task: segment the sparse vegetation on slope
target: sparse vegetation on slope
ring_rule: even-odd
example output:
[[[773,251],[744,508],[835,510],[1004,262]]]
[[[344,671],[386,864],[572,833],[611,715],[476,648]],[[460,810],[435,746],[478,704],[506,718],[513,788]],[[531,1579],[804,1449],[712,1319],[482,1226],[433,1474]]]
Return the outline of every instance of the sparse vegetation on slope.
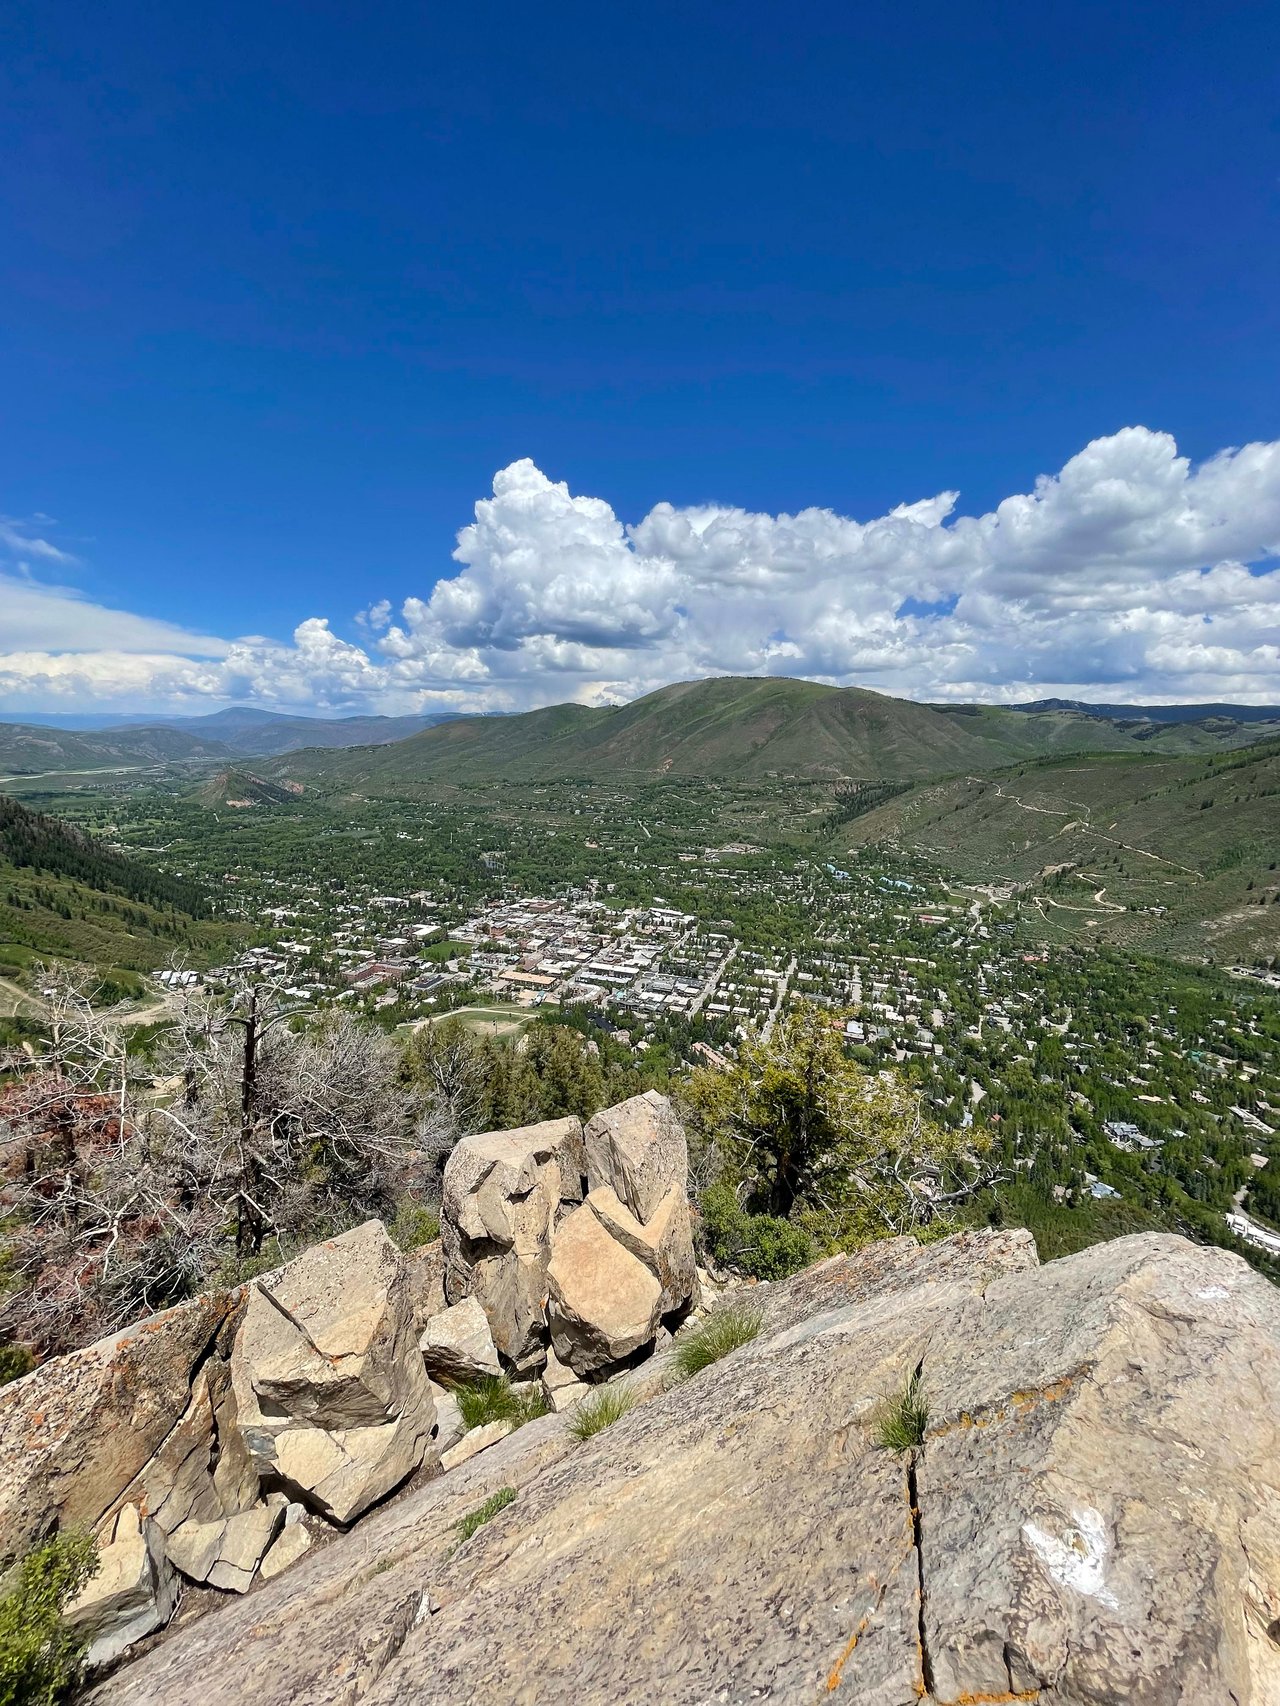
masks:
[[[601,1387],[581,1400],[570,1413],[567,1425],[569,1433],[578,1441],[585,1441],[617,1421],[634,1407],[636,1400],[635,1391],[623,1382]]]
[[[896,1453],[914,1451],[923,1444],[928,1422],[927,1404],[922,1391],[922,1370],[918,1365],[908,1378],[900,1392],[885,1401],[874,1421],[874,1435],[877,1445],[884,1450]]]
[[[88,1633],[68,1628],[62,1617],[67,1606],[100,1566],[92,1537],[67,1533],[51,1539],[29,1553],[19,1566],[15,1580],[0,1604],[0,1706],[61,1706],[75,1694],[88,1641]]]
[[[701,1321],[684,1327],[676,1337],[673,1349],[673,1368],[677,1380],[688,1379],[757,1337],[763,1324],[763,1310],[746,1300],[731,1299],[719,1302]]]
[[[517,1494],[514,1488],[502,1487],[481,1505],[461,1519],[454,1527],[458,1537],[456,1546],[460,1546],[497,1515],[515,1501]]]
[[[547,1405],[537,1386],[527,1392],[516,1392],[507,1376],[492,1375],[482,1377],[476,1381],[457,1385],[453,1390],[465,1426],[468,1430],[497,1422],[508,1421],[518,1427],[547,1413]]]
[[[1031,713],[997,707],[938,708],[867,691],[786,678],[730,677],[672,684],[627,705],[605,708],[561,705],[505,718],[462,718],[386,747],[341,752],[301,752],[279,761],[272,772],[335,787],[356,786],[384,793],[455,778],[524,780],[705,777],[746,780],[793,776],[898,781],[987,769],[1048,753],[1133,752],[1159,740],[1162,749],[1176,752],[1256,738],[1267,726],[1241,725],[1232,736],[1208,734],[1199,724],[1160,726],[1111,721],[1065,709]]]

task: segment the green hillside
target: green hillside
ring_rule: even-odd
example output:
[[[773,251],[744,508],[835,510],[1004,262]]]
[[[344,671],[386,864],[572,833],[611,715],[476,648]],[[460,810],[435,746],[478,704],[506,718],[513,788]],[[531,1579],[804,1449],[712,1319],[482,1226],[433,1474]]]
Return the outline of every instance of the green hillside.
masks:
[[[203,803],[216,806],[222,805],[237,809],[261,805],[287,805],[303,791],[299,784],[267,780],[253,773],[237,768],[228,768],[219,771],[198,789],[198,797]]]
[[[270,766],[270,774],[387,793],[429,782],[702,777],[748,781],[777,777],[912,780],[996,766],[1053,753],[1219,750],[1264,733],[1267,725],[1225,725],[1216,733],[1199,724],[1124,723],[1069,709],[1026,711],[993,707],[935,707],[860,690],[785,678],[730,677],[669,685],[626,706],[596,709],[568,704],[510,717],[458,719],[387,746],[291,753]]]
[[[1074,937],[1226,961],[1263,959],[1280,951],[1280,742],[1273,741],[1240,752],[1208,758],[1117,755],[1041,761],[981,776],[966,775],[915,788],[849,823],[838,834],[837,849],[880,844],[922,855],[962,880],[1019,884],[1022,916],[1049,937]]]
[[[128,858],[58,820],[31,811],[0,794],[0,980],[40,958],[65,960],[86,965],[144,970],[164,964],[176,950],[194,964],[206,963],[224,951],[233,933],[213,919],[207,896],[197,886]]]
[[[227,756],[229,748],[217,739],[164,727],[140,727],[97,732],[83,732],[14,723],[0,723],[0,778],[60,772],[142,767],[196,758]]]

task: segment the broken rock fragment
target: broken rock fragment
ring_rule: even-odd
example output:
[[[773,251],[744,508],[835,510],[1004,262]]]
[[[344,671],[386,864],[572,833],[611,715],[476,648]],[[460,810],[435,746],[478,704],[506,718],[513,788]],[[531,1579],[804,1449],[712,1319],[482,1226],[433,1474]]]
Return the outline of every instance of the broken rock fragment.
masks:
[[[438,1380],[466,1382],[501,1373],[501,1366],[485,1312],[478,1299],[472,1296],[444,1310],[429,1320],[419,1342],[425,1365],[429,1374]]]
[[[173,1569],[166,1558],[163,1533],[133,1505],[125,1505],[99,1540],[99,1570],[68,1608],[64,1619],[70,1627],[88,1632],[91,1637],[85,1660],[91,1666],[106,1665],[124,1652],[130,1645],[167,1624],[177,1600],[177,1584]]]
[[[402,1258],[379,1222],[370,1222],[309,1251],[278,1274],[252,1287],[231,1364],[240,1435],[265,1486],[281,1488],[344,1526],[418,1468],[430,1444],[435,1418],[429,1383],[414,1331],[412,1301]]]
[[[686,1134],[667,1097],[650,1090],[596,1114],[583,1131],[589,1190],[610,1185],[626,1208],[642,1223],[649,1221],[673,1186],[683,1195],[687,1187],[688,1157]]]

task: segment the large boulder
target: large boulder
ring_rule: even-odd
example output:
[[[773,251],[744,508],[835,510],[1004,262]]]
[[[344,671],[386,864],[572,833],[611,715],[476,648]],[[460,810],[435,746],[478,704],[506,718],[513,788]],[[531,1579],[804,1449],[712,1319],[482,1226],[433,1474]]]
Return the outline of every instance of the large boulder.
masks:
[[[580,1376],[603,1370],[629,1356],[653,1338],[662,1315],[663,1287],[652,1268],[615,1238],[588,1202],[572,1213],[559,1229],[547,1274],[551,1340],[556,1356]]]
[[[32,1373],[0,1389],[0,1569],[12,1562],[53,1526],[97,1530],[130,1497],[148,1512],[172,1493],[175,1478],[195,1482],[209,1464],[208,1436],[214,1425],[212,1406],[205,1421],[193,1422],[189,1448],[174,1447],[175,1458],[197,1457],[186,1471],[167,1461],[163,1473],[166,1492],[147,1499],[140,1490],[149,1464],[193,1408],[192,1389],[204,1365],[227,1353],[244,1306],[242,1290],[194,1299],[79,1351],[46,1363]]]
[[[273,1276],[253,1284],[231,1363],[240,1434],[265,1487],[282,1489],[336,1523],[347,1524],[421,1465],[431,1440],[435,1412],[425,1368],[417,1348],[410,1291],[402,1259],[380,1222],[373,1221],[316,1247]]]
[[[688,1158],[686,1134],[667,1097],[651,1090],[596,1114],[584,1129],[584,1143],[589,1191],[610,1185],[626,1208],[642,1223],[650,1221],[673,1186],[683,1195],[687,1186]]]
[[[1038,1701],[1040,1706],[1270,1706],[1280,1698],[1280,1485],[1280,1292],[1233,1254],[1159,1234],[1123,1239],[1038,1268],[1026,1233],[972,1233],[925,1248],[899,1238],[752,1293],[765,1315],[758,1337],[694,1378],[649,1399],[583,1445],[571,1440],[559,1416],[536,1421],[388,1507],[246,1599],[182,1628],[97,1690],[93,1706],[339,1706],[440,1706],[461,1699],[559,1706],[838,1701],[850,1706],[952,1706],[959,1701]],[[923,1446],[912,1456],[881,1447],[877,1421],[918,1365],[929,1412]],[[460,1546],[455,1524],[503,1486],[517,1497]]]
[[[175,1574],[164,1550],[164,1536],[155,1524],[141,1514],[135,1505],[125,1505],[98,1538],[100,1568],[66,1609],[65,1623],[88,1636],[86,1663],[97,1668],[117,1659],[130,1645],[164,1626],[172,1614],[179,1596]]]
[[[606,1231],[655,1276],[661,1289],[658,1309],[663,1316],[685,1309],[698,1295],[697,1271],[688,1203],[682,1186],[673,1184],[660,1200],[649,1221],[641,1223],[621,1201],[611,1186],[597,1186],[585,1201]]]
[[[474,1295],[484,1308],[496,1348],[514,1369],[522,1372],[539,1367],[546,1353],[546,1272],[556,1228],[567,1206],[581,1202],[585,1170],[581,1121],[571,1117],[513,1130],[464,1138],[452,1151],[445,1169],[442,1200],[442,1238],[445,1260],[445,1288],[450,1304]]]

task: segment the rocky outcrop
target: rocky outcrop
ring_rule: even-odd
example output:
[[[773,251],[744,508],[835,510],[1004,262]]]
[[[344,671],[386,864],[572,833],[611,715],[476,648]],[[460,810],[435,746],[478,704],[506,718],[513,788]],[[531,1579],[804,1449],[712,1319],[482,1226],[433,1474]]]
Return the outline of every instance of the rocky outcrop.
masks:
[[[636,1218],[608,1184],[595,1187],[585,1201],[611,1238],[643,1264],[659,1283],[658,1313],[660,1318],[679,1310],[698,1294],[698,1284],[691,1224],[683,1182],[673,1185],[662,1195],[647,1222]]]
[[[413,1327],[412,1304],[402,1258],[376,1220],[312,1249],[277,1274],[253,1285],[231,1363],[240,1435],[264,1485],[283,1489],[335,1523],[347,1524],[419,1466],[431,1440],[436,1413]]]
[[[200,1374],[207,1362],[230,1344],[244,1307],[242,1291],[193,1300],[82,1350],[56,1359],[0,1390],[0,1569],[25,1552],[38,1536],[56,1527],[99,1531],[107,1517],[134,1495],[132,1491],[186,1415],[206,1402],[193,1398],[193,1386],[208,1395]],[[189,1449],[177,1443],[163,1458],[163,1487],[141,1507],[151,1511],[171,1495],[190,1449],[198,1452],[202,1425],[192,1422]]]
[[[247,1592],[267,1557],[276,1576],[311,1545],[299,1499],[334,1523],[346,1523],[410,1475],[435,1448],[433,1394],[416,1340],[413,1287],[403,1262],[379,1222],[370,1222],[250,1285],[181,1306],[77,1353],[58,1359],[0,1391],[0,1563],[10,1562],[52,1528],[85,1528],[97,1537],[101,1566],[72,1609],[73,1620],[91,1631],[90,1663],[105,1664],[168,1621],[184,1581],[236,1593]]]
[[[356,1228],[243,1287],[184,1305],[34,1372],[0,1392],[0,1569],[52,1529],[78,1526],[96,1534],[105,1564],[76,1615],[100,1621],[94,1660],[114,1656],[170,1616],[181,1581],[237,1594],[278,1575],[310,1548],[312,1531],[285,1510],[346,1527],[430,1460],[455,1469],[505,1436],[508,1422],[468,1433],[449,1386],[507,1372],[538,1377],[553,1409],[568,1409],[616,1365],[647,1352],[697,1295],[681,1129],[665,1099],[649,1093],[596,1117],[587,1140],[576,1117],[463,1140],[446,1167],[441,1240],[403,1258],[377,1221]]]
[[[472,1297],[483,1307],[494,1345],[508,1370],[522,1375],[543,1368],[551,1345],[579,1376],[599,1373],[651,1343],[663,1318],[683,1315],[698,1293],[686,1187],[687,1147],[683,1130],[667,1099],[650,1091],[594,1116],[585,1131],[575,1118],[465,1139],[457,1145],[446,1166],[442,1218],[447,1293],[455,1308]],[[436,1356],[440,1319],[428,1323],[423,1354]]]
[[[442,1220],[446,1294],[452,1304],[474,1295],[483,1306],[495,1345],[513,1369],[523,1371],[541,1366],[546,1342],[546,1273],[554,1231],[566,1205],[581,1201],[586,1168],[580,1120],[568,1117],[506,1132],[489,1133],[463,1139],[450,1154],[443,1179]]]
[[[900,1238],[752,1293],[765,1318],[759,1337],[686,1383],[649,1398],[583,1445],[553,1415],[521,1428],[441,1478],[383,1508],[243,1601],[181,1629],[96,1691],[96,1706],[327,1706],[434,1706],[459,1699],[606,1706],[620,1700],[842,1702],[863,1706],[1035,1701],[1044,1706],[1266,1706],[1280,1698],[1280,1293],[1233,1255],[1160,1235],[1124,1239],[1039,1268],[1027,1233],[969,1234],[924,1248]],[[922,1447],[907,1455],[877,1443],[878,1417],[918,1367],[929,1414]],[[517,1496],[460,1546],[455,1524],[501,1487]]]

